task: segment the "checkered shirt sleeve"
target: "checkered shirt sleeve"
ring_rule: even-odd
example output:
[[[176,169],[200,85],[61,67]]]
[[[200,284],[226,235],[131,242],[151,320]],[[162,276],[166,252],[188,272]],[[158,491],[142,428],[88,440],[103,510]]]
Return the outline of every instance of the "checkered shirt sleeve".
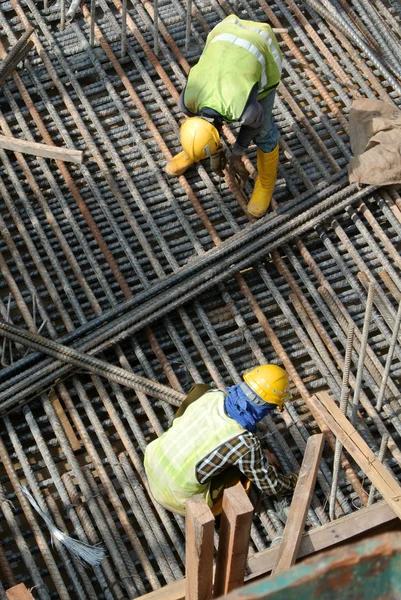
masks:
[[[268,495],[284,495],[293,491],[298,477],[294,474],[286,476],[282,474],[273,466],[269,463],[263,452],[259,439],[249,431],[222,444],[201,461],[197,466],[196,470],[198,482],[205,483],[225,469],[234,465],[238,467],[243,474],[259,488]]]

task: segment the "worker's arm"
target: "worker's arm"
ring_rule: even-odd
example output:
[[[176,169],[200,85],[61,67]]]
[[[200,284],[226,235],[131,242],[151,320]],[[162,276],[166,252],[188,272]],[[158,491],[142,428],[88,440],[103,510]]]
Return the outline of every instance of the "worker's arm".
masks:
[[[239,460],[236,461],[236,464],[243,474],[259,488],[268,495],[285,495],[292,492],[297,481],[297,475],[294,473],[289,475],[285,475],[279,472],[277,468],[270,464],[264,453],[259,441],[256,437],[251,435],[246,441],[248,446],[248,452],[244,453]]]
[[[290,493],[294,488],[297,478],[295,474],[287,476],[281,474],[274,466],[270,465],[264,455],[258,438],[249,432],[246,432],[224,443],[218,447],[201,461],[196,467],[196,472],[197,478],[200,483],[207,483],[211,478],[216,476],[223,470],[233,465],[237,466],[246,477],[253,482],[268,495],[284,495]]]
[[[258,134],[262,128],[266,118],[262,105],[258,102],[257,95],[258,92],[256,84],[251,91],[243,113],[240,120],[241,123],[241,127],[232,151],[234,155],[243,155],[251,142]]]

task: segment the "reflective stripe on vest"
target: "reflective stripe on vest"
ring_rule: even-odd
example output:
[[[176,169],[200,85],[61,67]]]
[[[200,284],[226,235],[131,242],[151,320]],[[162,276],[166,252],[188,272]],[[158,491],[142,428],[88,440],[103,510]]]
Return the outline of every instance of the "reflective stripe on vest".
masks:
[[[256,83],[258,90],[258,100],[262,99],[276,87],[280,81],[282,65],[282,55],[277,41],[269,24],[238,19],[235,15],[231,15],[215,26],[208,36],[205,48],[199,61],[190,71],[184,94],[184,105],[193,114],[200,114],[203,108],[209,108],[217,112],[225,121],[240,121],[249,96]]]
[[[228,22],[232,23],[245,30],[253,31],[264,38],[268,44],[277,66],[279,72],[282,73],[282,62],[280,54],[274,45],[271,37],[264,31],[257,27],[246,27],[236,18],[231,15],[229,18],[216,25],[214,29],[216,29]],[[266,62],[261,52],[252,44],[250,44],[247,40],[243,40],[235,36],[228,34],[223,34],[225,39],[223,40],[239,45],[248,50],[257,57],[262,67],[262,88],[266,87],[267,81],[265,70],[266,70]],[[224,37],[219,35],[210,42],[212,43]],[[247,47],[248,43],[251,47]],[[229,36],[232,39],[228,39]]]

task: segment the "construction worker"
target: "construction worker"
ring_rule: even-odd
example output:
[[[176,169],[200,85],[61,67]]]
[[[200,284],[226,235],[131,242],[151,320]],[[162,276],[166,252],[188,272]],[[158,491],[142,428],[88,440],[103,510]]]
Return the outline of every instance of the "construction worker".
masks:
[[[289,397],[289,380],[285,371],[276,365],[266,364],[245,373],[243,382],[228,389],[228,393],[213,390],[202,384],[190,393],[178,411],[170,428],[147,446],[144,464],[151,492],[155,500],[168,509],[179,514],[185,514],[185,502],[195,494],[203,494],[213,513],[218,514],[221,510],[221,503],[224,489],[240,483],[247,489],[250,481],[268,495],[284,495],[292,492],[297,479],[296,473],[286,476],[280,473],[274,455],[263,450],[257,432],[257,424],[275,409],[282,410],[284,403]]]
[[[241,123],[241,127],[232,151],[229,167],[231,172],[242,187],[248,179],[248,173],[241,159],[252,139],[256,144],[258,176],[251,199],[247,208],[249,213],[256,217],[262,217],[269,207],[276,180],[278,161],[278,136],[272,113],[276,88],[280,80],[282,64],[282,54],[272,29],[268,24],[243,20],[234,15],[230,15],[217,25],[208,36],[205,48],[198,63],[191,69],[186,86],[180,97],[179,106],[189,118],[182,124],[180,133],[183,150],[169,161],[166,166],[167,173],[176,176],[181,175],[192,164],[210,156],[213,171],[222,176],[226,160],[221,146],[220,133],[223,121]]]

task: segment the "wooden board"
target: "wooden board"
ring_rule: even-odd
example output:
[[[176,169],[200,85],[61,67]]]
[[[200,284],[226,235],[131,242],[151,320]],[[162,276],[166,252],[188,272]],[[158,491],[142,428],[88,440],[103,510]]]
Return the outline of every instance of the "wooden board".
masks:
[[[360,435],[333,400],[327,392],[321,392],[311,398],[311,404],[314,410],[318,411],[327,425],[354,459],[381,494],[390,505],[399,518],[401,518],[401,487],[364,441]]]
[[[385,526],[391,525],[395,526],[399,524],[399,520],[389,505],[383,501],[369,507],[365,507],[349,515],[344,516],[335,521],[313,529],[305,534],[302,539],[298,554],[298,559],[303,558],[334,547],[339,544],[346,543],[357,537],[370,534]],[[268,575],[272,570],[276,560],[279,546],[273,546],[250,557],[248,561],[245,582],[250,581],[256,578]],[[171,584],[142,596],[140,600],[185,600],[185,577]]]
[[[21,583],[6,590],[6,593],[8,600],[34,600],[34,598],[30,592],[26,587],[25,584]]]
[[[273,574],[281,573],[291,567],[295,563],[304,530],[307,515],[316,482],[317,475],[325,441],[323,434],[312,435],[308,440],[297,483],[295,488],[284,531],[277,555],[276,562],[273,569]]]
[[[216,564],[215,578],[213,592],[214,597],[219,597],[243,585],[253,513],[253,507],[242,485],[238,485],[225,490],[223,498],[219,543]]]
[[[210,600],[212,593],[213,565],[214,533],[214,517],[203,496],[204,495],[198,494],[189,499],[186,503],[186,575],[185,596],[186,600]]]
[[[79,164],[82,164],[82,152],[77,150],[53,146],[24,140],[18,138],[8,137],[0,135],[0,148],[4,149],[33,155],[37,156]]]
[[[81,449],[82,445],[80,440],[78,439],[66,414],[55,391],[51,390],[49,394],[49,399],[56,414],[62,426],[70,444],[73,451],[77,451]]]

